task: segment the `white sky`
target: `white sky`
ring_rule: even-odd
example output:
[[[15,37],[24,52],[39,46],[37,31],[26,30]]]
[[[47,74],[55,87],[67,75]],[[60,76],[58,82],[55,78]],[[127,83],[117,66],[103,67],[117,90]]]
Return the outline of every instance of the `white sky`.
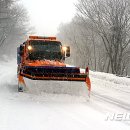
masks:
[[[73,17],[76,11],[74,4],[75,2],[76,4],[77,0],[21,0],[23,4],[27,10],[30,18],[30,22],[32,26],[34,26],[36,30],[36,34],[39,35],[45,35],[49,36],[54,35],[57,33],[57,29],[60,24],[63,23],[70,22]]]

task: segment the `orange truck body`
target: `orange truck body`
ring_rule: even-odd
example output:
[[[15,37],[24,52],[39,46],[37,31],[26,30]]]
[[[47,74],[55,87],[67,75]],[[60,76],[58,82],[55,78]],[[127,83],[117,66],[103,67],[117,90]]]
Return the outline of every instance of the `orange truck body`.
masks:
[[[57,40],[56,37],[48,37],[34,36],[30,36],[26,41],[17,48],[17,61],[18,67],[17,71],[18,79],[18,91],[22,92],[24,89],[22,88],[26,87],[26,85],[24,81],[24,77],[34,80],[50,80],[69,81],[76,81],[85,82],[88,88],[90,94],[91,86],[91,85],[89,77],[89,71],[88,67],[87,67],[85,72],[83,73],[80,72],[80,68],[78,67],[71,66],[67,66],[64,61],[65,61],[65,58],[70,56],[70,48],[68,47],[63,47],[60,41]]]

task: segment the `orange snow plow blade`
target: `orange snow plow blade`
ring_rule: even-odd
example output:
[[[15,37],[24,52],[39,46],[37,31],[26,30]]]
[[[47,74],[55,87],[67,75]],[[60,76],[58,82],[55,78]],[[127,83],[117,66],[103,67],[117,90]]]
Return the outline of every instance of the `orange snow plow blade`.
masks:
[[[34,80],[49,80],[66,81],[72,81],[85,82],[87,86],[88,92],[89,90],[88,96],[90,96],[91,86],[90,80],[87,73],[80,73],[79,68],[75,67],[56,67],[50,66],[52,67],[48,66],[50,67],[44,66],[24,66],[24,67],[21,72],[19,77],[19,81],[22,86],[26,87],[23,77],[24,77]]]

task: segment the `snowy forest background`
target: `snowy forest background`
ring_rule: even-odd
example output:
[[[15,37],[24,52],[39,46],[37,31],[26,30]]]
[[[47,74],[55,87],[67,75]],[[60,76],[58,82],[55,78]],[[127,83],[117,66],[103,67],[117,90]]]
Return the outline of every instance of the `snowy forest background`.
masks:
[[[121,75],[125,76],[130,75],[130,0],[79,0],[75,5],[77,11],[74,17],[70,23],[63,23],[59,26],[57,35],[58,39],[62,41],[64,45],[70,45],[71,49],[71,57],[67,59],[68,63],[84,68],[89,64],[90,69],[94,71],[98,71],[116,74],[117,75]],[[34,30],[30,25],[28,16],[25,8],[20,4],[20,0],[15,1],[13,0],[0,0],[0,58],[3,59],[7,56],[9,60],[12,57],[16,57],[16,49],[18,45],[26,40],[27,35],[31,34]]]
[[[29,24],[29,20],[26,9],[21,5],[20,0],[0,0],[0,54],[1,58],[7,56],[9,60],[10,59],[15,56],[16,58],[16,54],[17,46],[24,41],[26,36],[32,31],[32,28]]]

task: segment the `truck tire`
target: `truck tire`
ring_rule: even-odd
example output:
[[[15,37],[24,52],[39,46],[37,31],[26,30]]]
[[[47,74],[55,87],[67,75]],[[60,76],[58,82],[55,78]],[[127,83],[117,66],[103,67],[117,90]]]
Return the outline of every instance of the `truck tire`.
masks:
[[[23,92],[23,87],[19,85],[21,84],[18,83],[18,92]]]

